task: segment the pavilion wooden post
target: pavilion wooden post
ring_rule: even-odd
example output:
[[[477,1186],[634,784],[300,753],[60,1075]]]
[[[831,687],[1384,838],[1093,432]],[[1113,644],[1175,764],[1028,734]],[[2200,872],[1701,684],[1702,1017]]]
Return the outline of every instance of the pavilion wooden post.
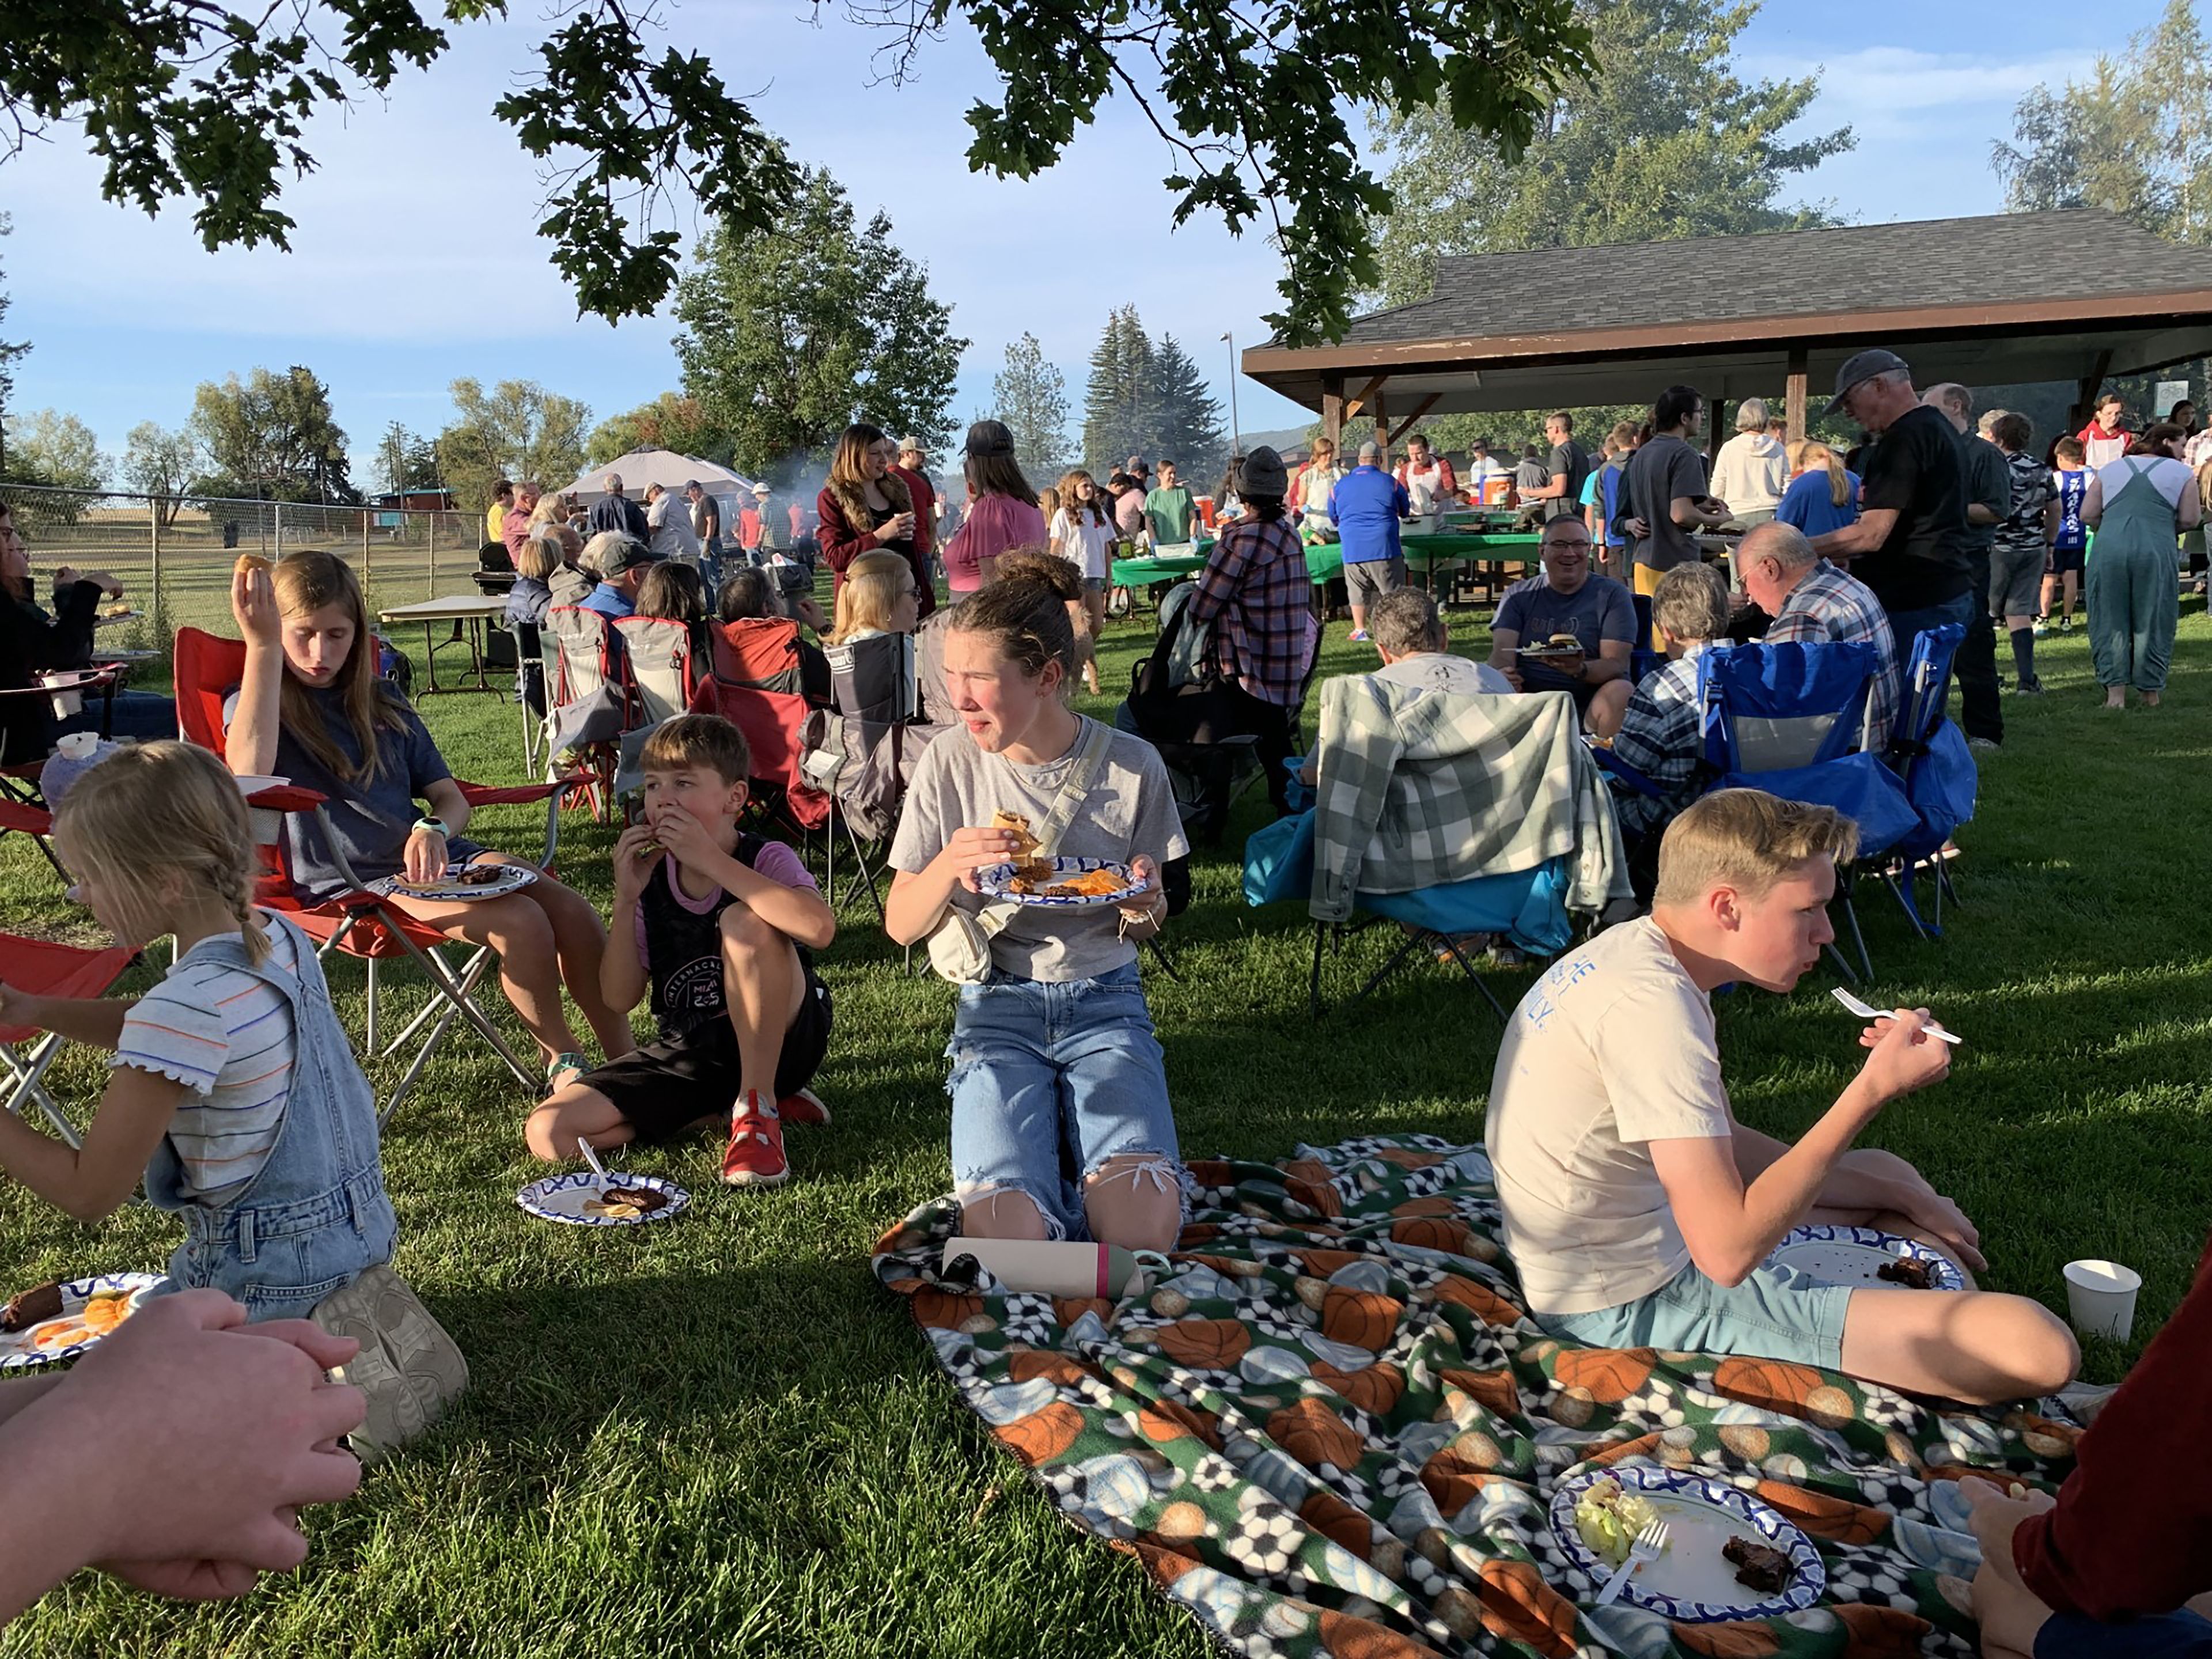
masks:
[[[1372,393],[1372,417],[1374,423],[1374,439],[1379,448],[1379,463],[1386,471],[1389,469],[1390,445],[1390,429],[1385,394],[1378,386]]]
[[[2099,351],[2094,360],[2091,372],[2079,381],[2077,390],[2077,401],[2069,416],[2069,426],[2075,431],[2087,423],[2094,412],[2103,380],[2109,369],[2112,356],[2110,349]]]
[[[1323,375],[1323,393],[1321,410],[1322,434],[1340,458],[1342,452],[1342,431],[1345,417],[1344,378],[1340,372]]]
[[[1808,391],[1808,349],[1802,343],[1792,344],[1789,349],[1785,396],[1785,417],[1788,440],[1793,442],[1802,440],[1807,434]]]
[[[1711,463],[1716,460],[1723,441],[1723,436],[1729,420],[1729,400],[1723,396],[1712,400],[1709,410],[1706,459],[1709,464],[1709,473]]]

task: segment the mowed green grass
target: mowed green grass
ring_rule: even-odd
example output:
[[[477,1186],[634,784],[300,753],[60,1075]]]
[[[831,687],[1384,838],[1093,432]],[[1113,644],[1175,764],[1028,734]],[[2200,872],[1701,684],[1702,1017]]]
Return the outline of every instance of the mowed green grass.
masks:
[[[697,1201],[679,1224],[608,1234],[549,1227],[517,1210],[514,1193],[536,1175],[518,1136],[529,1102],[489,1057],[456,1039],[391,1130],[384,1156],[404,1226],[398,1264],[469,1353],[475,1384],[435,1434],[337,1508],[313,1513],[308,1568],[228,1607],[173,1607],[81,1577],[0,1638],[6,1655],[419,1654],[1152,1655],[1200,1659],[1198,1629],[1153,1596],[1131,1561],[1070,1532],[954,1398],[906,1315],[865,1265],[879,1230],[949,1185],[943,1059],[953,993],[933,979],[908,977],[862,899],[825,959],[839,1034],[820,1085],[836,1123],[790,1134],[795,1179],[779,1192],[736,1196],[715,1184],[716,1144],[642,1152],[635,1163],[689,1185]],[[2075,1255],[2112,1255],[2145,1273],[2137,1338],[2153,1334],[2184,1291],[2204,1237],[2212,1176],[2212,954],[2201,919],[2212,872],[2203,827],[2212,804],[2212,629],[2192,602],[2166,709],[2100,714],[2081,635],[2045,641],[2046,700],[2007,699],[2008,745],[1989,762],[1943,942],[1916,943],[1884,894],[1862,901],[1881,1000],[1929,1003],[1967,1039],[1945,1085],[1893,1106],[1866,1138],[1916,1160],[1981,1224],[1992,1285],[2063,1304],[2060,1266]],[[1223,848],[1199,855],[1194,907],[1171,930],[1178,979],[1146,964],[1186,1152],[1263,1157],[1376,1130],[1479,1139],[1498,1028],[1470,989],[1424,962],[1361,1006],[1310,1021],[1304,996],[1312,932],[1299,905],[1249,910],[1239,896],[1237,849],[1262,810],[1249,799]],[[1728,1082],[1745,1120],[1795,1135],[1832,1100],[1855,1066],[1856,1027],[1828,999],[1823,974],[1784,1000],[1747,989],[1718,1002]],[[143,1207],[84,1228],[0,1182],[0,1285],[161,1262],[175,1230]],[[520,776],[515,709],[484,695],[428,700],[425,713],[458,772],[498,782]],[[83,932],[21,842],[0,842],[0,924],[21,932]],[[563,826],[562,872],[604,902],[611,831],[572,815]],[[1340,1000],[1389,945],[1370,933],[1329,960],[1328,982]],[[1121,687],[1148,631],[1133,621],[1109,631],[1106,683]],[[97,1056],[76,1054],[56,1073],[66,1097],[88,1106],[103,1076]],[[503,846],[532,846],[538,817],[512,809],[477,820]],[[1333,623],[1323,672],[1372,665]],[[347,1016],[359,1019],[359,970],[331,969]],[[2116,1378],[2133,1351],[2092,1351],[2090,1374]],[[1461,648],[1480,649],[1480,628],[1464,619]]]

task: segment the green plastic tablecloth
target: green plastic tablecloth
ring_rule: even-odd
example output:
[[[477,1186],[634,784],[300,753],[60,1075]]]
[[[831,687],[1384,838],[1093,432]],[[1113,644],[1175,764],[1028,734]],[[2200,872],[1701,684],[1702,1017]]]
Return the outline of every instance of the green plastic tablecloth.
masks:
[[[1401,547],[1410,567],[1427,569],[1461,560],[1480,559],[1493,560],[1534,559],[1541,537],[1536,532],[1476,533],[1444,532],[1402,534]],[[1309,545],[1304,553],[1310,579],[1316,586],[1342,574],[1343,562],[1340,543]]]

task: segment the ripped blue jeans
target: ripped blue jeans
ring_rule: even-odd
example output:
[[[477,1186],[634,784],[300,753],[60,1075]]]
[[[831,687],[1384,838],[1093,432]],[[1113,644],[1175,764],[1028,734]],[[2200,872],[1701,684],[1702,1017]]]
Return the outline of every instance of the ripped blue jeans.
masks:
[[[1162,1056],[1133,962],[1091,979],[1052,983],[994,974],[987,983],[963,986],[951,1044],[951,1158],[957,1195],[963,1203],[994,1191],[1018,1191],[1036,1204],[1051,1238],[1085,1239],[1084,1181],[1115,1158],[1144,1155],[1149,1161],[1135,1178],[1175,1184],[1188,1212],[1188,1181],[1181,1165]]]

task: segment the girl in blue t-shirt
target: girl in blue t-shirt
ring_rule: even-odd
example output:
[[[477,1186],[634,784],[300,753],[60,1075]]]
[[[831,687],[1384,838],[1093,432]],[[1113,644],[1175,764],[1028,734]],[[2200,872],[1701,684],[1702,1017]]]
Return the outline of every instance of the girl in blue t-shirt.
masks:
[[[313,823],[295,815],[286,821],[293,883],[310,902],[336,896],[346,885],[332,853],[338,850],[362,883],[397,875],[426,884],[463,865],[521,862],[463,837],[472,811],[419,717],[394,687],[376,677],[376,654],[359,585],[347,563],[327,552],[307,550],[289,556],[271,570],[241,570],[234,577],[233,609],[247,647],[243,680],[228,713],[227,762],[240,775],[277,775],[330,797],[325,811],[337,848],[325,846]],[[626,1016],[608,1008],[599,986],[605,932],[594,908],[576,892],[542,873],[535,882],[504,896],[454,901],[393,896],[392,904],[452,939],[491,946],[500,957],[502,990],[546,1057],[550,1086],[561,1087],[589,1065],[561,1000],[564,985],[611,1059],[635,1047]]]
[[[1777,508],[1777,520],[1792,525],[1811,539],[1856,522],[1860,513],[1860,478],[1848,471],[1830,447],[1817,441],[1802,440],[1789,446],[1787,453],[1792,476]]]

